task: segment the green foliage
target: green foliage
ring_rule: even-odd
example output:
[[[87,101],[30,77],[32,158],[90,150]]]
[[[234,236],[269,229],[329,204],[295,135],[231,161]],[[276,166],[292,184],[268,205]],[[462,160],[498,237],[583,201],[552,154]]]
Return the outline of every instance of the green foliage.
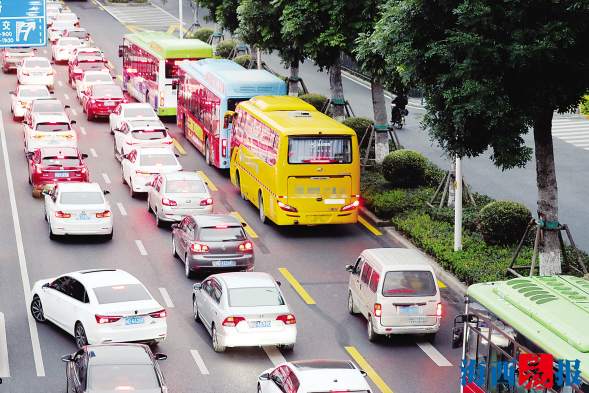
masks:
[[[478,220],[479,208],[464,204],[463,211],[463,228],[470,232],[475,233],[478,229]],[[453,225],[454,221],[455,213],[453,208],[447,207],[438,208],[428,209],[428,213],[433,220],[445,222]]]
[[[351,128],[356,132],[359,144],[368,128],[374,124],[372,120],[366,118],[360,117],[350,117],[341,122],[345,125]],[[365,144],[369,143],[366,140],[364,143]]]
[[[207,8],[210,12],[210,19],[218,24],[223,28],[233,33],[237,29],[239,24],[237,16],[237,9],[239,4],[239,0],[194,0],[201,6]]]
[[[370,194],[365,198],[366,206],[378,216],[388,218],[393,217],[411,210],[423,210],[427,202],[433,194],[434,190],[430,188],[419,188],[415,189],[394,189],[386,191],[382,193]]]
[[[422,155],[416,151],[404,149],[400,149],[392,152],[383,160],[382,167],[382,173],[385,179],[391,183],[395,187],[416,187],[426,183],[426,170],[429,165],[429,161]]]
[[[308,103],[312,105],[319,111],[321,111],[327,101],[327,97],[324,96],[320,94],[314,93],[309,93],[305,94],[299,95],[299,98]]]
[[[523,235],[528,224],[532,218],[530,211],[523,205],[519,203],[510,201],[494,201],[484,206],[479,213],[478,224],[478,229],[485,241],[489,244],[514,244],[518,242]]]
[[[241,55],[234,58],[233,61],[237,63],[246,68],[249,68],[253,61],[253,59],[252,55],[246,54],[245,55]]]
[[[580,112],[584,115],[589,115],[589,95],[584,95],[582,99],[580,105],[579,103],[579,108]]]
[[[231,53],[236,46],[237,46],[237,42],[234,40],[230,39],[228,40],[224,40],[220,42],[217,46],[215,50],[215,55],[220,57],[223,58],[227,59],[230,57]]]
[[[186,38],[197,39],[202,41],[206,43],[214,32],[214,30],[209,28],[200,28],[195,30],[188,35],[187,34]]]

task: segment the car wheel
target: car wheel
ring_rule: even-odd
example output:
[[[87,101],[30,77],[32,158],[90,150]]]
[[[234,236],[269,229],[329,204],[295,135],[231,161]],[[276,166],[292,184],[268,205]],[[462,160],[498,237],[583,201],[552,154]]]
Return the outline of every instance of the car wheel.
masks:
[[[257,386],[257,392],[260,393],[262,392],[260,383],[258,383]]]
[[[209,140],[207,137],[205,140],[205,160],[207,165],[211,166],[212,164],[210,154],[210,149]]]
[[[50,240],[56,240],[57,238],[57,237],[53,232],[51,226],[51,224],[48,220],[49,224],[49,236]]]
[[[87,110],[87,119],[88,121],[92,121],[94,117],[89,107]]]
[[[147,201],[147,209],[148,213],[152,213],[153,211],[151,207],[150,196],[149,192],[148,194]]]
[[[177,250],[174,237],[172,235],[172,253],[173,257],[178,258],[179,256],[177,252]]]
[[[353,296],[351,291],[349,291],[348,300],[348,312],[352,315],[358,314],[357,313],[357,309],[356,311],[355,306],[353,300]]]
[[[214,351],[220,353],[220,352],[224,352],[226,349],[226,347],[220,344],[217,333],[216,327],[213,324],[212,329],[212,344]]]
[[[114,229],[112,229],[110,233],[106,235],[105,234],[105,239],[108,240],[112,240],[114,232]]]
[[[294,343],[290,344],[281,345],[280,348],[287,352],[292,352],[294,349]]]
[[[376,342],[378,339],[378,334],[374,331],[372,321],[372,317],[370,314],[368,317],[367,330],[368,336],[368,340],[371,342]]]
[[[77,348],[80,349],[84,347],[86,345],[88,345],[88,341],[86,335],[85,330],[83,326],[80,322],[77,322],[74,329],[74,335]]]
[[[240,197],[244,200],[246,200],[246,197],[243,191],[241,184],[239,172],[236,172],[236,182],[237,188],[238,188],[240,193]]]
[[[31,303],[30,308],[31,314],[35,320],[36,321],[40,323],[42,323],[46,322],[46,318],[45,318],[42,304],[40,298],[36,295],[35,294]]]
[[[197,301],[195,296],[193,296],[193,317],[195,322],[200,322],[200,319],[198,310],[198,306]]]
[[[185,274],[186,278],[190,279],[193,277],[193,273],[191,269],[190,268],[190,264],[188,254],[185,254],[184,262],[185,266]]]
[[[265,215],[264,207],[264,203],[263,198],[261,191],[260,190],[258,198],[259,210],[259,216],[260,220],[263,224],[267,223],[267,219]]]
[[[156,222],[156,226],[159,228],[165,227],[164,226],[164,221],[161,220],[157,211],[158,210],[154,210],[155,218]]]
[[[133,189],[133,184],[131,180],[130,180],[128,184],[129,184],[129,186],[130,194],[131,198],[136,198],[137,194]]]

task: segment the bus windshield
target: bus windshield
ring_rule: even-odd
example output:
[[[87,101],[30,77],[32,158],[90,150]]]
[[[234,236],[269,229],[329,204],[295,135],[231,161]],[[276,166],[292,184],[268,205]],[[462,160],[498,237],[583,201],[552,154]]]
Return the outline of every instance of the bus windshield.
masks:
[[[289,137],[289,147],[288,160],[289,164],[348,164],[352,162],[351,143],[351,137]]]

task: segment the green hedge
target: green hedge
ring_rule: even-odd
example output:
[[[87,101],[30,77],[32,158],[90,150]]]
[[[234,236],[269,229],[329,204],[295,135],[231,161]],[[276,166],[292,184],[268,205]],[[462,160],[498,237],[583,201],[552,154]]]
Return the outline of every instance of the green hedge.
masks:
[[[230,57],[231,53],[236,46],[237,46],[237,42],[234,40],[222,40],[217,46],[215,50],[215,55],[219,57],[227,59]]]
[[[186,38],[194,39],[198,39],[206,43],[214,32],[214,30],[209,28],[200,28],[191,32]]]
[[[241,55],[234,58],[233,61],[246,68],[249,68],[253,61],[253,57],[251,55],[247,54],[243,55]]]
[[[381,193],[371,194],[365,201],[366,206],[372,211],[380,217],[392,217],[406,212],[412,210],[418,210],[423,209],[426,203],[431,197],[435,190],[428,188],[419,188],[417,189],[393,189]]]
[[[299,98],[308,103],[312,105],[320,112],[323,108],[328,99],[327,97],[320,94],[314,93],[306,93],[308,94],[303,94],[299,95]]]
[[[351,128],[357,133],[358,143],[360,143],[366,131],[369,127],[373,125],[373,121],[369,119],[361,117],[350,117],[341,122],[345,125]],[[368,145],[368,140],[364,140],[364,145]]]
[[[422,155],[416,151],[404,149],[400,149],[392,152],[386,156],[382,163],[382,173],[384,177],[393,187],[410,188],[420,186],[426,184],[426,172],[429,161]]]
[[[478,221],[478,231],[488,244],[503,244],[507,245],[519,242],[532,218],[530,211],[523,204],[511,201],[494,201],[484,206],[480,211]]]
[[[582,99],[581,100],[579,107],[580,112],[585,115],[589,115],[589,95],[584,95]]]

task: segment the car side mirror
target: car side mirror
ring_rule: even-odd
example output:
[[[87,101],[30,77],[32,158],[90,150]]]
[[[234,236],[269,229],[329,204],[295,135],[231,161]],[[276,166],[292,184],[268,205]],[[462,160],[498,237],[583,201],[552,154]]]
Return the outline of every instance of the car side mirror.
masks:
[[[270,380],[270,374],[268,373],[264,373],[259,376],[259,380]]]
[[[65,105],[64,108],[66,109],[70,109],[71,108],[70,105]]]
[[[244,228],[248,226],[247,223],[243,222],[242,223],[242,227],[244,227]]]
[[[175,155],[178,159],[180,156],[180,155],[176,153],[175,154]]]
[[[103,190],[103,194],[105,195],[109,195],[110,193],[110,191],[108,190]]]
[[[202,283],[197,283],[193,284],[193,290],[200,290],[202,287]]]
[[[365,377],[367,376],[367,372],[363,370],[360,370],[361,375]]]
[[[64,362],[69,363],[67,362],[72,362],[73,360],[73,356],[70,354],[66,355],[65,355],[61,357],[61,360]]]
[[[161,360],[165,360],[169,357],[165,354],[159,353],[156,353],[154,356],[156,360],[160,361]]]
[[[277,285],[280,286],[282,285],[281,281],[276,281]]]
[[[81,154],[82,159],[84,159],[88,158],[88,154],[84,153]]]
[[[77,122],[76,120],[72,120],[71,122],[70,120],[70,124],[74,125],[78,123]]]
[[[124,47],[123,45],[119,45],[118,50],[118,57],[123,57],[124,51]]]
[[[33,157],[34,153],[32,152],[27,152],[26,154],[26,158],[29,159],[31,159]]]
[[[346,271],[351,273],[355,273],[355,270],[353,265],[346,265],[345,268]]]
[[[16,95],[15,91],[9,91],[9,94],[12,95]]]
[[[49,288],[50,287],[50,283],[46,283],[42,285],[42,288]]]

